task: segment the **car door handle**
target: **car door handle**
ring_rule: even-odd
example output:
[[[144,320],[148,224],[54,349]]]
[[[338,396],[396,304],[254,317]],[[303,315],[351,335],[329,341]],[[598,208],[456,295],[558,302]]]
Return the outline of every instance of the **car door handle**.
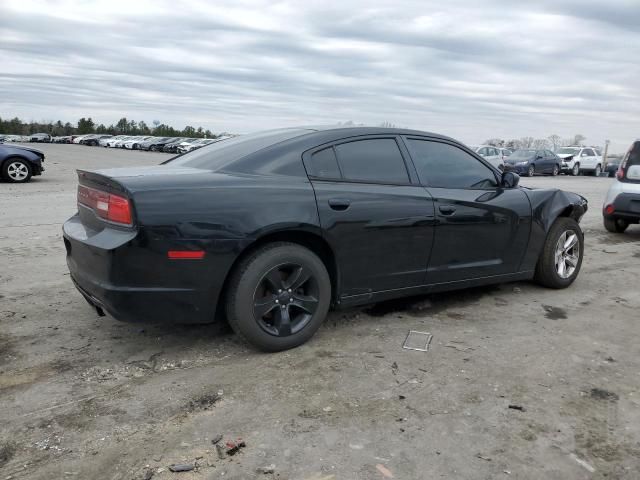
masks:
[[[341,211],[347,210],[349,207],[351,202],[349,199],[341,198],[333,198],[328,200],[328,203],[330,207],[334,210]]]
[[[456,208],[452,205],[442,205],[440,206],[439,207],[439,211],[444,215],[452,215],[454,212],[455,214]]]

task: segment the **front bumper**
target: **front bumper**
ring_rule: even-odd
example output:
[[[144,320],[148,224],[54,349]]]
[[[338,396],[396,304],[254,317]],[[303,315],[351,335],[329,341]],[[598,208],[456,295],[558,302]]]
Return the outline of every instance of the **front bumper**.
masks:
[[[505,171],[508,171],[516,173],[520,175],[525,174],[528,172],[529,165],[517,165],[505,163],[504,168]]]
[[[72,281],[83,297],[100,312],[104,310],[118,320],[128,322],[198,324],[213,322],[217,295],[206,287],[198,288],[198,280],[202,281],[205,265],[192,263],[179,265],[142,246],[146,243],[137,239],[137,232],[106,228],[99,233],[88,230],[76,215],[63,224],[63,236],[67,254],[66,259]]]

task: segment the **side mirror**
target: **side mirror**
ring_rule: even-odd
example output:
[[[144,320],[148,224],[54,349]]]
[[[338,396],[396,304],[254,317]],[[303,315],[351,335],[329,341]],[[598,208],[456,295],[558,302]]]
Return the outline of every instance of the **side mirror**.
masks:
[[[519,185],[520,176],[512,171],[507,171],[502,174],[501,186],[505,188],[514,188]]]

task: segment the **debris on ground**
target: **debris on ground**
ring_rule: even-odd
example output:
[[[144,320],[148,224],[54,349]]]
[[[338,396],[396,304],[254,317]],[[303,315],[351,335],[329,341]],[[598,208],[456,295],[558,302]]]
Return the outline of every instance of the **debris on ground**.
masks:
[[[155,473],[153,469],[149,468],[146,468],[143,472],[141,479],[144,480],[151,480]]]
[[[425,352],[429,350],[429,346],[433,338],[433,335],[427,332],[423,332],[412,330],[411,329],[408,333],[402,346],[403,349],[413,350]]]
[[[264,466],[257,469],[258,473],[261,473],[266,475],[268,474],[272,474],[275,472],[275,468],[276,468],[275,464],[269,464],[271,465]]]
[[[225,448],[221,443],[216,443],[215,445],[217,453],[219,459],[224,459],[226,455]]]
[[[591,473],[595,473],[595,468],[585,461],[581,459],[576,455],[572,453],[570,455],[572,459],[573,459],[580,465],[584,468]]]
[[[590,392],[590,397],[594,399],[603,400],[615,401],[619,400],[619,396],[615,393],[599,388],[592,388]]]
[[[191,471],[195,469],[195,465],[193,464],[173,464],[168,467],[171,472],[184,472]]]
[[[489,462],[493,460],[489,457],[483,456],[482,454],[478,453],[475,455],[477,459],[478,458]]]
[[[405,400],[406,398],[406,396],[404,395],[399,395],[398,398],[399,396],[399,400]]]
[[[211,440],[212,444],[216,445],[217,444],[223,439],[223,435],[222,434],[218,434]]]
[[[524,412],[526,411],[525,407],[519,405],[513,404],[511,404],[507,406],[509,407],[507,408],[517,410],[519,411]]]
[[[385,478],[393,478],[393,475],[391,471],[383,465],[382,464],[378,464],[377,463],[376,468]]]
[[[246,443],[243,440],[239,439],[236,441],[227,441],[226,444],[227,449],[226,452],[227,455],[232,456],[239,452],[242,448],[246,447]]]
[[[202,395],[191,400],[187,405],[187,410],[191,412],[198,410],[207,410],[213,406],[217,402],[221,399],[221,395],[217,393],[211,393]]]
[[[397,362],[394,361],[391,366],[392,374],[395,375],[397,374],[398,370],[398,366]]]

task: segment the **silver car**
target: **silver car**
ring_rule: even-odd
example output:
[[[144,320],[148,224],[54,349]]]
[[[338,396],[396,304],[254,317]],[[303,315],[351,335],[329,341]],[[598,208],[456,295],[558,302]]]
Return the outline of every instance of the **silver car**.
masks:
[[[473,150],[490,163],[495,167],[501,170],[504,170],[504,162],[506,158],[513,152],[510,150],[504,148],[487,145],[471,147]]]
[[[640,221],[640,140],[636,140],[631,146],[627,152],[616,174],[617,179],[610,188],[607,194],[603,207],[604,226],[609,232],[622,233],[627,229],[630,224],[638,224]]]

